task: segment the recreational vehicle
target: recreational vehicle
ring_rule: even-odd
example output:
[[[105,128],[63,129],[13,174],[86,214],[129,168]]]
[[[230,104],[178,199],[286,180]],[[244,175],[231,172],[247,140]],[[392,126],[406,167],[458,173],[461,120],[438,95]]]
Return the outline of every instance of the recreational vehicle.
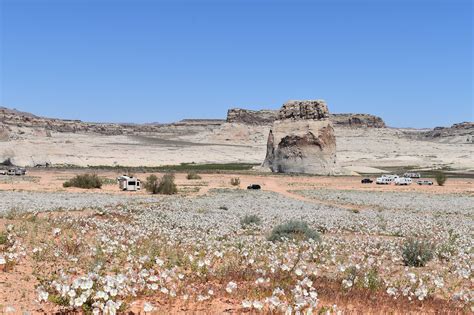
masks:
[[[412,179],[407,177],[400,177],[402,178],[398,178],[394,180],[395,185],[411,185],[412,183]]]
[[[140,190],[140,181],[138,178],[126,176],[127,175],[125,175],[118,177],[117,180],[119,184],[119,188],[123,191],[136,191]]]
[[[421,178],[421,174],[420,173],[406,172],[408,173],[404,173],[403,176],[403,177],[410,178]]]
[[[400,177],[397,175],[382,175],[382,176],[376,179],[376,184],[390,184],[396,180]]]

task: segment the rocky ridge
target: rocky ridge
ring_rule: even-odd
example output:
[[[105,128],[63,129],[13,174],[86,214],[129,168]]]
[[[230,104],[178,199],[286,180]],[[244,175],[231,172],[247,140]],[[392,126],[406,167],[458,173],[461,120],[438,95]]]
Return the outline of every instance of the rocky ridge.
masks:
[[[279,119],[279,110],[257,110],[259,111],[236,108],[228,109],[227,120],[228,123],[238,123],[252,125],[272,125],[275,120]],[[357,128],[361,127],[378,128],[385,128],[386,125],[382,118],[374,115],[365,114],[342,113],[344,114],[329,114],[329,118],[335,126],[342,127],[350,127]]]

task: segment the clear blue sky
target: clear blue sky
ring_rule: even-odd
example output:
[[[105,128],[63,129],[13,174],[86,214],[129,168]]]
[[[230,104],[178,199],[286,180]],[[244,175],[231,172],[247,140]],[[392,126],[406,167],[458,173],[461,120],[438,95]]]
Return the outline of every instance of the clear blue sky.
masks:
[[[1,6],[1,105],[48,116],[96,121],[125,122],[168,122],[186,118],[224,118],[229,107],[239,107],[253,109],[278,108],[289,99],[326,99],[332,112],[360,112],[380,115],[392,126],[431,127],[473,119],[473,9],[471,0],[378,0],[272,1],[268,0],[172,1],[94,1],[0,0]]]

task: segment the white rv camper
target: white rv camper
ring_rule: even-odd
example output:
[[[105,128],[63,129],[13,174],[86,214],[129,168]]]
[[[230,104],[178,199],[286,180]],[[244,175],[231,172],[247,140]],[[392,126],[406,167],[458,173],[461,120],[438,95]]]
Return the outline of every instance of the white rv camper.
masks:
[[[389,185],[390,184],[399,178],[397,175],[385,175],[385,174],[380,177],[376,179],[376,184],[385,184]]]
[[[412,179],[407,177],[400,177],[402,178],[398,178],[394,180],[395,185],[411,185],[412,183]]]
[[[125,175],[118,177],[117,180],[119,184],[119,188],[123,191],[137,191],[141,189],[140,181],[138,178],[126,176],[127,175]]]

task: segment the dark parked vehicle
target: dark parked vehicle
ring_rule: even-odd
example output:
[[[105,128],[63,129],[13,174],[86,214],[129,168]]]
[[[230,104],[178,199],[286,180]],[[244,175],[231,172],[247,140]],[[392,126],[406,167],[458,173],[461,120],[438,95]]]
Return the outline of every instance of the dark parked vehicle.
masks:
[[[246,188],[249,189],[257,190],[261,189],[261,186],[257,184],[254,184],[250,185]]]
[[[372,182],[374,181],[369,178],[365,178],[361,180],[361,183],[363,184],[367,184],[374,183]]]

